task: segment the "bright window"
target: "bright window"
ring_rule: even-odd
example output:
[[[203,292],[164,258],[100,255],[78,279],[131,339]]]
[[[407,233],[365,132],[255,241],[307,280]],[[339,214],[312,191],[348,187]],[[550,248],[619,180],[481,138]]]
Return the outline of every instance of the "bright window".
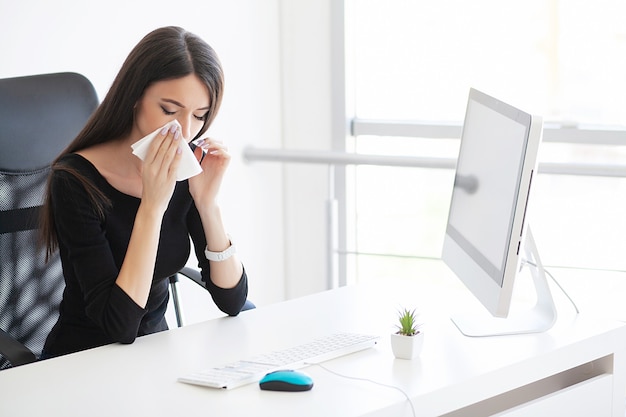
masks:
[[[346,27],[352,71],[346,75],[354,89],[354,110],[357,120],[407,120],[439,125],[461,124],[470,86],[530,112],[542,115],[546,124],[564,131],[561,142],[544,141],[540,150],[540,164],[573,164],[575,171],[587,164],[616,167],[616,174],[608,176],[559,174],[539,174],[533,190],[530,220],[543,263],[553,266],[626,270],[626,179],[623,174],[626,160],[626,131],[618,132],[626,126],[626,29],[626,3],[621,0],[601,0],[593,2],[579,0],[475,1],[360,0],[349,2]],[[347,261],[349,281],[381,278],[405,271],[415,259],[439,257],[441,248],[453,178],[452,169],[373,167],[360,166],[348,170],[347,206],[349,210]],[[347,147],[357,153],[449,158],[457,157],[458,138],[401,137],[383,134],[354,136]],[[605,141],[592,133],[567,139],[569,131],[591,126],[595,129],[618,129],[617,140]]]

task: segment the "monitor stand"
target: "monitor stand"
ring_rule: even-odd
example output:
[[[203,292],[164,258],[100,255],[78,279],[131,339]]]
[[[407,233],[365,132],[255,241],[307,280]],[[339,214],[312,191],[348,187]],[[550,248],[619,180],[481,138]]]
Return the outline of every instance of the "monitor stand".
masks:
[[[540,259],[530,228],[528,226],[524,248],[526,256],[524,260],[530,269],[537,297],[535,306],[530,309],[512,313],[507,318],[500,318],[492,316],[487,313],[480,315],[465,314],[452,317],[452,321],[464,335],[472,337],[479,337],[537,333],[547,331],[554,325],[557,315],[555,304],[550,291],[543,266]]]

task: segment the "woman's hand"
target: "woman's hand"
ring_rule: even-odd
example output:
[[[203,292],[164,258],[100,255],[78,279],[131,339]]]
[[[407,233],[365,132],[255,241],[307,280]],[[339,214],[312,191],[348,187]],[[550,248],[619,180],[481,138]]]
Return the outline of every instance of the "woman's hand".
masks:
[[[176,172],[181,159],[181,134],[179,128],[173,125],[169,128],[164,128],[160,133],[156,135],[143,162],[142,173],[142,182],[143,186],[142,197],[142,203],[159,211],[160,214],[164,213],[168,206],[176,184]]]
[[[152,141],[142,166],[142,195],[125,257],[116,281],[117,285],[142,308],[146,306],[150,291],[158,247],[163,216],[168,206],[176,184],[176,171],[181,159],[181,135],[177,126],[161,130]]]
[[[207,244],[207,249],[216,252],[224,251],[233,243],[229,241],[222,219],[220,209],[216,200],[224,175],[230,161],[230,155],[226,147],[219,141],[208,139],[196,145],[207,152],[202,160],[201,165],[203,172],[189,179],[189,189],[199,213],[204,230]],[[234,255],[223,261],[209,261],[211,270],[210,279],[217,286],[221,288],[234,288],[239,282],[243,273],[243,267],[235,255]]]
[[[230,162],[230,155],[227,149],[221,141],[207,138],[196,145],[207,153],[202,161],[201,165],[203,172],[189,179],[189,186],[190,192],[198,208],[213,206],[216,202],[217,196],[226,170]],[[199,152],[197,148],[195,152]]]

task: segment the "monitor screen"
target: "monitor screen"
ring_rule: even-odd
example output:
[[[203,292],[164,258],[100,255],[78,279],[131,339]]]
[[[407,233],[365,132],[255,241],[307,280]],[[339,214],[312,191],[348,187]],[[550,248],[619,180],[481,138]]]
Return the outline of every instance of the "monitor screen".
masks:
[[[530,116],[508,107],[495,109],[476,99],[475,94],[468,103],[466,117],[456,171],[453,196],[451,202],[447,232],[480,266],[500,287],[503,281],[509,241],[513,232],[516,205],[520,188],[521,177],[530,126]]]
[[[514,281],[519,269],[521,259],[525,256],[526,214],[532,179],[537,167],[537,154],[542,135],[542,121],[540,117],[531,115],[475,89],[470,89],[457,164],[442,255],[443,260],[494,318],[508,317]]]

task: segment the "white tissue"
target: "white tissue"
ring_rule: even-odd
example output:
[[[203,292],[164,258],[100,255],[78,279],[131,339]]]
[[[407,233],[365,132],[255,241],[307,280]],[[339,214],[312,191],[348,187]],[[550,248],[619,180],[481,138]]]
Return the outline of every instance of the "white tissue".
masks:
[[[202,169],[190,147],[181,140],[182,158],[179,164],[176,177],[177,181],[181,181],[194,176],[202,172]],[[147,154],[151,142],[164,127],[169,127],[174,124],[180,127],[180,125],[175,119],[162,127],[147,135],[138,141],[131,145],[133,152],[131,152],[143,161]]]

